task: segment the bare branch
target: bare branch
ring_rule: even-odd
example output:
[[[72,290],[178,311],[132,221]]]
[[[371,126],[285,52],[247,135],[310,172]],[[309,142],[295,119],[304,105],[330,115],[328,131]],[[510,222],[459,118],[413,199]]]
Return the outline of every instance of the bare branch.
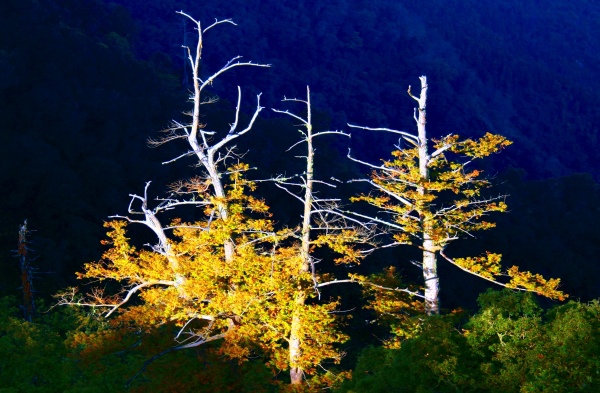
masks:
[[[452,147],[452,145],[451,144],[447,144],[439,148],[430,155],[430,158],[434,158],[435,157]]]
[[[206,28],[202,31],[203,34],[213,27],[219,24],[226,23],[233,24],[231,25],[237,26],[237,24],[232,21],[232,19],[219,20],[215,19],[215,22]]]
[[[236,132],[235,128],[232,128],[228,134],[218,143],[208,148],[209,154],[213,154],[219,149],[226,144],[232,140],[250,131],[254,124],[260,112],[264,108],[260,106],[260,100],[261,94],[257,94],[257,106],[253,115],[247,127],[239,132]],[[236,109],[236,121],[235,125],[237,126],[237,119],[239,115],[239,105]],[[238,91],[241,96],[241,91],[238,86]]]
[[[252,63],[251,61],[245,62],[234,62],[239,59],[243,56],[236,56],[230,60],[219,70],[210,76],[205,80],[201,84],[199,90],[202,91],[206,86],[211,85],[216,78],[227,71],[240,66],[251,66],[268,68],[272,66],[268,64]]]
[[[377,284],[366,281],[362,281],[353,279],[346,279],[342,280],[336,280],[323,283],[319,284],[318,287],[322,287],[335,284],[346,283],[355,283],[361,285],[366,285],[389,291],[400,292],[406,293],[412,296],[418,297],[424,299],[425,299],[425,296],[417,292],[412,291],[407,288],[397,288],[399,287],[394,288],[382,286]]]
[[[163,165],[169,164],[174,162],[182,158],[191,156],[195,154],[195,152],[193,151],[188,151],[174,158],[167,161],[163,161],[162,164]]]
[[[75,292],[73,291],[70,299],[67,299],[63,296],[56,305],[63,305],[80,306],[96,308],[99,307],[111,308],[104,316],[108,317],[120,307],[128,302],[135,293],[141,289],[146,287],[158,285],[163,286],[176,286],[177,282],[169,280],[152,280],[138,284],[127,290],[124,298],[119,302],[114,304],[108,303],[99,303],[80,301],[74,301]]]
[[[407,91],[409,95],[409,96],[418,102],[420,101],[418,97],[414,96],[411,91],[411,87],[410,84]]]
[[[402,171],[399,171],[389,167],[381,166],[374,165],[364,161],[355,158],[351,156],[350,150],[349,148],[347,156],[349,159],[353,161],[369,167],[373,169],[376,169],[384,171],[391,173],[402,174]],[[416,184],[402,179],[395,178],[394,180],[397,181],[402,182],[408,185],[415,187],[417,186]],[[351,180],[354,181],[358,181],[356,180]]]
[[[274,112],[288,115],[289,116],[295,118],[300,121],[303,123],[301,124],[307,124],[307,120],[306,120],[299,116],[293,113],[292,113],[288,110],[283,111],[277,109],[271,108]]]
[[[347,125],[352,128],[356,128],[361,129],[372,131],[382,131],[394,133],[403,135],[406,138],[418,142],[418,137],[407,132],[403,131],[395,130],[387,128],[374,128],[361,126],[353,125],[348,123]]]
[[[275,183],[275,184],[278,188],[282,189],[292,196],[297,199],[302,203],[304,203],[304,199],[303,199],[299,196],[295,194],[285,187],[284,187],[278,182]]]
[[[317,137],[322,135],[331,134],[346,136],[346,137],[351,138],[351,134],[342,132],[343,131],[339,131],[335,130],[337,131],[327,131],[317,132],[312,135],[314,137],[312,138]]]
[[[350,211],[344,211],[344,213],[354,215],[368,220],[371,222],[379,223],[384,225],[401,231],[406,232],[405,228],[399,225],[378,218],[365,215]]]

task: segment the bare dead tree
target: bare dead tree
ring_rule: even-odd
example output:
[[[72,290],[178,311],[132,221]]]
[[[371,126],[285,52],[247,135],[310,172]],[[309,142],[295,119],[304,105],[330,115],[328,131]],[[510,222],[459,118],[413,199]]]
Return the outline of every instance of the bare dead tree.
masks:
[[[200,122],[202,105],[210,104],[217,100],[213,97],[205,98],[204,93],[205,89],[212,84],[214,80],[224,73],[236,67],[246,66],[261,67],[270,67],[270,65],[241,61],[242,56],[235,56],[216,72],[203,79],[200,74],[204,34],[214,27],[220,24],[229,24],[236,25],[231,19],[217,20],[212,24],[203,29],[200,22],[181,11],[177,12],[192,21],[196,26],[198,37],[195,51],[186,46],[189,62],[191,66],[194,90],[190,99],[193,103],[193,109],[190,114],[192,121],[185,124],[176,121],[165,131],[167,135],[157,140],[149,140],[150,146],[159,146],[174,140],[180,139],[187,140],[190,150],[162,164],[167,164],[189,156],[196,156],[199,165],[204,171],[203,177],[212,188],[212,192],[215,197],[223,199],[225,195],[222,177],[224,171],[218,166],[233,154],[231,150],[222,151],[230,142],[251,130],[260,112],[264,108],[260,106],[260,93],[257,97],[257,106],[248,124],[243,128],[239,125],[240,109],[242,97],[241,89],[238,85],[238,96],[234,120],[226,134],[216,142],[211,142],[218,132],[205,129],[206,125]],[[225,247],[226,258],[230,260],[233,255],[234,244],[228,241]],[[218,216],[226,221],[228,214],[226,207],[222,205],[217,208]],[[146,216],[146,222],[151,223],[150,228],[156,232],[156,225],[155,216]],[[160,208],[169,209],[175,206],[173,201],[169,201]],[[135,196],[144,203],[145,199]],[[160,240],[162,235],[157,234]]]

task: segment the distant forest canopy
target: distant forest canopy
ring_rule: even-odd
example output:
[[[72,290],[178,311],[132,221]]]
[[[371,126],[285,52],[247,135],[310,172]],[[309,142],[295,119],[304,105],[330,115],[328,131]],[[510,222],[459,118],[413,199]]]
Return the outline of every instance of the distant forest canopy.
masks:
[[[46,296],[72,281],[84,262],[97,260],[101,254],[102,222],[108,216],[126,211],[129,193],[141,192],[146,181],[153,180],[153,189],[160,196],[163,184],[190,172],[189,165],[161,166],[160,162],[173,157],[177,150],[147,148],[145,142],[185,110],[188,84],[181,45],[194,38],[191,25],[174,12],[182,10],[208,24],[216,18],[231,18],[238,24],[207,33],[205,70],[215,71],[234,55],[243,55],[245,60],[273,64],[269,70],[247,69],[233,72],[214,85],[214,93],[222,98],[206,120],[225,125],[237,84],[246,98],[263,91],[262,106],[276,108],[283,97],[299,97],[310,84],[318,126],[346,130],[346,123],[412,130],[413,101],[406,94],[407,85],[418,85],[418,76],[426,74],[431,85],[428,112],[428,130],[434,138],[454,133],[467,137],[491,132],[501,134],[516,142],[484,169],[497,177],[497,193],[507,192],[510,213],[500,219],[498,228],[474,243],[483,250],[493,246],[507,261],[563,280],[566,292],[586,300],[600,296],[597,284],[600,240],[596,226],[600,219],[597,152],[600,147],[600,85],[600,5],[595,2],[512,0],[500,2],[485,0],[411,2],[402,0],[360,1],[278,1],[70,0],[5,0],[0,3],[0,154],[0,215],[5,221],[0,230],[0,294],[14,294],[18,285],[18,264],[9,251],[15,249],[18,226],[27,217],[35,235],[40,276],[35,285]],[[279,132],[290,124],[267,110],[258,127],[238,144],[249,163],[268,175],[293,170],[294,163],[282,153],[296,138]],[[348,147],[358,157],[373,162],[386,157],[397,140],[378,133],[353,132],[351,141],[319,147],[332,153],[318,164],[343,180],[365,171],[344,160]],[[474,298],[484,287],[473,285],[473,293],[465,293],[462,281],[445,286],[443,294],[457,302]],[[269,203],[276,209],[286,209],[286,198],[277,193]],[[386,261],[374,261],[378,268]]]
[[[169,55],[177,69],[183,67],[182,50],[184,23],[172,10],[184,9],[210,24],[215,18],[232,18],[239,26],[210,36],[208,68],[213,69],[227,59],[233,47],[246,58],[274,64],[270,73],[251,72],[226,81],[232,85],[253,86],[264,93],[268,104],[284,96],[301,95],[305,85],[311,85],[316,105],[331,113],[333,128],[344,127],[347,122],[361,122],[400,129],[411,127],[412,103],[403,97],[407,84],[414,83],[416,75],[426,74],[432,85],[429,118],[430,129],[441,136],[453,132],[464,134],[500,133],[516,141],[508,153],[508,164],[525,169],[530,177],[543,178],[567,175],[574,172],[588,172],[599,178],[600,166],[594,163],[599,144],[600,113],[596,104],[600,80],[599,55],[600,5],[591,1],[575,2],[503,1],[483,0],[414,2],[393,0],[361,1],[336,0],[324,2],[298,1],[173,1],[115,0],[128,9],[139,23],[134,50],[148,59],[158,52]],[[364,153],[380,159],[380,150]]]

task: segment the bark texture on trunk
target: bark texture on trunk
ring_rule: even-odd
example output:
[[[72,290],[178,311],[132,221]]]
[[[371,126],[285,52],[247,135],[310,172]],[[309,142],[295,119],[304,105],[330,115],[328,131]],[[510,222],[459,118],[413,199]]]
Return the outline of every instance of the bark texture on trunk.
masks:
[[[425,307],[427,315],[439,314],[439,278],[437,272],[437,260],[436,251],[432,240],[429,239],[425,232],[425,239],[423,242],[423,259],[422,264],[425,289]]]
[[[304,292],[299,291],[296,295],[294,312],[293,313],[289,341],[289,351],[290,373],[291,385],[297,385],[302,384],[303,380],[304,372],[300,364],[300,359],[302,355],[301,322],[302,323],[300,316],[301,310],[305,302],[305,297]]]
[[[423,253],[422,262],[423,273],[425,289],[425,301],[426,311],[428,315],[439,314],[439,279],[437,273],[437,267],[436,246],[432,236],[432,230],[429,216],[431,208],[428,202],[423,202],[419,208],[419,213],[423,230],[423,236],[422,249]],[[426,190],[424,183],[429,182],[429,177],[428,166],[430,158],[428,151],[428,144],[426,132],[426,107],[428,84],[425,76],[420,76],[421,88],[419,97],[412,97],[419,102],[418,115],[415,112],[415,119],[417,123],[418,131],[419,165],[420,176],[422,185],[417,188],[418,193],[422,196],[426,196]]]

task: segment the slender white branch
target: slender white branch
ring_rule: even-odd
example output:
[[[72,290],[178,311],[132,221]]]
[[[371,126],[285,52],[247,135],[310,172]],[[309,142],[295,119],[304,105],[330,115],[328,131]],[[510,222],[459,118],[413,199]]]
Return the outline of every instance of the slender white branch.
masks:
[[[354,215],[368,220],[374,222],[382,224],[392,228],[400,230],[404,232],[407,232],[405,228],[403,226],[392,223],[378,218],[365,215],[350,211],[343,211],[343,213]]]
[[[302,203],[304,203],[304,199],[290,191],[290,190],[283,186],[279,183],[278,182],[274,184],[279,188],[282,189],[292,196],[298,200]]]
[[[361,126],[353,125],[348,123],[347,125],[352,128],[362,129],[372,131],[381,131],[394,133],[402,135],[407,138],[418,142],[418,137],[407,132],[403,131],[395,130],[387,128],[374,128]]]
[[[248,126],[244,129],[237,132],[232,128],[228,134],[219,142],[208,149],[209,154],[213,154],[219,149],[226,144],[232,140],[250,131],[254,124],[260,112],[264,108],[260,106],[260,100],[261,94],[257,94],[257,106],[253,115],[249,122]],[[238,116],[239,106],[236,110],[236,120]]]
[[[215,19],[215,22],[206,28],[202,31],[203,34],[207,32],[210,29],[219,24],[226,23],[232,24],[232,25],[236,26],[238,25],[231,20],[232,19],[219,20]]]
[[[273,111],[277,113],[285,114],[294,118],[295,118],[303,123],[301,124],[307,124],[307,120],[293,113],[288,110],[285,110],[285,111],[272,108]]]
[[[430,158],[433,158],[437,156],[447,150],[451,148],[452,146],[451,144],[447,144],[439,148],[433,152],[430,156]]]
[[[195,152],[193,151],[188,151],[174,158],[167,161],[162,162],[161,164],[164,165],[172,163],[179,160],[180,159],[186,157],[188,157],[195,154]],[[184,137],[188,137],[186,136],[181,136]]]
[[[373,169],[376,169],[388,172],[390,173],[403,174],[403,172],[389,167],[381,166],[374,165],[364,161],[355,158],[351,156],[350,148],[347,155],[349,159],[353,161],[369,167]],[[414,187],[418,187],[415,183],[409,182],[408,181],[396,178],[395,181],[398,181]]]
[[[58,305],[85,306],[83,307],[102,307],[111,308],[111,310],[107,312],[105,316],[108,317],[120,307],[125,304],[130,300],[133,295],[141,289],[146,287],[159,285],[162,286],[175,286],[177,282],[169,280],[152,280],[138,284],[131,288],[127,290],[124,298],[119,302],[115,304],[105,303],[82,302],[78,301],[63,299],[58,302]]]
[[[382,286],[377,284],[366,281],[361,281],[353,279],[345,279],[343,280],[336,280],[318,284],[317,288],[318,287],[322,287],[335,284],[346,283],[355,283],[361,285],[366,285],[374,287],[385,290],[407,293],[409,295],[425,299],[425,296],[417,292],[412,291],[407,288],[397,288],[399,287],[394,288]]]
[[[235,119],[233,124],[231,124],[229,134],[230,134],[234,133],[237,128],[239,117],[241,102],[241,98],[242,96],[241,91],[241,87],[239,86],[237,87],[238,93],[238,98],[235,113]]]
[[[219,70],[210,76],[204,81],[203,80],[200,86],[200,91],[202,91],[206,86],[211,85],[216,78],[227,71],[240,66],[248,66],[268,68],[272,66],[268,64],[254,63],[250,62],[252,61],[244,62],[239,62],[233,63],[239,59],[243,56],[236,56],[230,60]]]
[[[351,134],[342,132],[343,131],[321,131],[323,132],[319,132],[312,134],[313,138],[316,137],[323,135],[330,134],[340,135],[345,136],[349,138],[351,138]]]
[[[409,96],[418,102],[420,102],[420,99],[412,94],[411,90],[411,86],[409,85],[407,92],[408,92]]]

